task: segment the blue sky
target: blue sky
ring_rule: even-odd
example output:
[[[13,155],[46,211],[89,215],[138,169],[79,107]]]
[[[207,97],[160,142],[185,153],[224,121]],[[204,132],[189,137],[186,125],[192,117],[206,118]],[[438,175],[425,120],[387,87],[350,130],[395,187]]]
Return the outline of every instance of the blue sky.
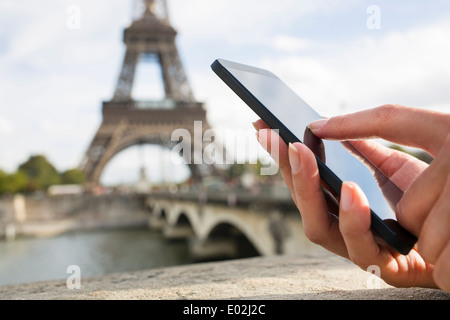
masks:
[[[268,68],[277,74],[317,110],[325,116],[365,109],[388,103],[395,103],[450,112],[450,1],[394,1],[276,0],[168,0],[171,23],[178,31],[177,43],[184,66],[197,99],[205,103],[210,124],[219,130],[236,129],[251,130],[251,123],[256,117],[210,70],[211,61],[219,57]],[[77,166],[101,121],[101,102],[111,99],[121,65],[125,48],[122,42],[122,30],[131,22],[133,0],[0,0],[0,169],[12,171],[31,154],[45,154],[60,171]],[[131,149],[119,154],[106,169],[102,180],[109,183],[124,182],[137,177],[139,160],[144,158],[153,179],[161,179],[161,164],[166,160],[152,161],[154,149],[149,147],[143,151]],[[372,30],[366,26],[371,15],[366,11],[372,4],[379,8],[380,28]],[[67,11],[72,5],[80,9],[80,29],[68,28],[71,13]]]

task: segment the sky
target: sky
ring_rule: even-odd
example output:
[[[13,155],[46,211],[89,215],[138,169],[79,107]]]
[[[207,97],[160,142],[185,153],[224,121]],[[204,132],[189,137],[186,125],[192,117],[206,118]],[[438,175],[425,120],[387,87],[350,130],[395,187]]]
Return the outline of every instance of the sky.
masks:
[[[349,1],[325,0],[168,0],[170,22],[178,32],[176,42],[184,68],[197,100],[205,103],[209,123],[220,134],[231,131],[252,132],[251,122],[258,118],[210,69],[210,64],[218,57],[268,69],[275,73],[322,115],[329,116],[366,109],[389,103],[400,104],[450,113],[450,2],[445,0]],[[112,98],[125,51],[122,36],[123,29],[130,24],[133,14],[133,0],[0,0],[0,169],[12,172],[32,154],[43,154],[61,171],[78,166],[101,121],[101,105]],[[148,146],[144,148],[130,148],[117,155],[104,170],[102,182],[112,184],[137,180],[139,168],[144,163],[150,180],[181,179],[188,174],[186,166],[171,164],[170,150],[160,154],[158,147]],[[247,148],[259,155],[259,149],[253,136]],[[238,158],[243,150],[232,150]]]

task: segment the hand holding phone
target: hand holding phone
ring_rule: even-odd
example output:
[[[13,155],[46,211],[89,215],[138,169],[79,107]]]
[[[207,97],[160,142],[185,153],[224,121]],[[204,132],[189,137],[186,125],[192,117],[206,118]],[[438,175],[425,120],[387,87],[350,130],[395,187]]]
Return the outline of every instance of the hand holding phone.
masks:
[[[327,141],[314,138],[307,126],[312,122],[323,118],[307,104],[302,99],[274,74],[266,70],[219,59],[212,64],[212,68],[223,81],[261,117],[270,128],[279,130],[280,137],[287,143],[293,143],[297,142],[310,143],[309,147],[313,150],[326,150],[320,154],[316,154],[317,165],[321,178],[329,192],[339,198],[343,181],[354,181],[360,186],[367,196],[371,211],[371,227],[374,233],[399,252],[406,255],[414,245],[417,239],[398,224],[394,210],[396,205],[404,193],[358,150],[353,142]]]
[[[384,197],[390,193],[387,189],[383,190],[383,181],[391,186],[397,200],[403,196],[403,190],[394,184],[387,173],[366,165],[370,157],[366,156],[370,150],[374,150],[371,142],[363,141],[351,142],[352,146],[366,158],[361,161],[343,145],[334,140],[332,147],[328,141],[324,141],[326,158],[313,153],[305,145],[293,142],[308,140],[304,130],[312,122],[321,118],[280,80],[268,71],[226,61],[220,60],[213,64],[213,69],[263,120],[256,123],[260,130],[260,134],[276,134],[268,128],[279,129],[280,141],[279,158],[286,182],[292,191],[296,192],[294,184],[299,182],[299,172],[305,174],[303,188],[309,188],[309,194],[298,202],[304,223],[308,222],[313,224],[309,235],[328,249],[352,260],[364,269],[370,264],[380,267],[383,279],[394,285],[402,285],[433,286],[432,269],[415,250],[411,250],[415,242],[416,238],[399,225],[394,212],[393,216],[385,213],[396,206]],[[324,202],[318,175],[314,175],[314,170],[319,171],[321,180],[339,197],[346,197],[349,193],[355,201],[352,209],[347,211],[332,228],[329,222],[328,208]],[[354,226],[358,221],[358,217],[345,215],[360,210],[366,210],[365,222],[366,232],[350,242],[365,250],[357,252],[347,246],[338,227],[345,221]],[[352,170],[359,172],[357,162],[370,173],[356,176],[362,179],[356,183],[342,183],[341,177],[346,181],[355,181],[357,179],[347,179],[348,171],[333,167],[335,162],[339,165],[349,162]],[[297,155],[301,163],[301,170],[293,174],[289,172],[293,166],[288,162]],[[376,243],[369,227],[373,233],[384,240],[386,246],[381,246]],[[390,248],[394,248],[409,257],[404,258]],[[375,176],[381,173],[385,177],[381,180]],[[374,185],[379,192],[372,193]],[[347,156],[342,156],[342,150],[346,151]],[[379,149],[380,154],[387,150]],[[293,143],[288,149],[287,143]],[[286,113],[286,107],[291,109]],[[313,114],[313,119],[307,116]],[[317,238],[321,233],[323,238]],[[371,211],[367,211],[370,204]],[[335,149],[340,149],[337,154]]]

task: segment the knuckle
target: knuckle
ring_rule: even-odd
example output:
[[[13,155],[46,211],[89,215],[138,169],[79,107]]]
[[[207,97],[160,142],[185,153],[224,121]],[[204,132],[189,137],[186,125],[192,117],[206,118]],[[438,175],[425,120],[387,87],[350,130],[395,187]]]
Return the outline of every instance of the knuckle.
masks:
[[[348,117],[344,116],[335,116],[337,117],[330,118],[330,119],[327,124],[327,129],[333,131],[339,130],[343,128],[347,128],[349,125],[349,121]]]
[[[426,232],[421,232],[421,235],[417,243],[417,249],[420,254],[425,261],[429,263],[434,264],[436,261],[436,255],[433,249],[433,244],[428,241],[428,236]]]
[[[324,236],[315,230],[312,230],[309,228],[304,227],[304,232],[306,236],[312,243],[323,246],[325,243],[326,242]]]
[[[449,154],[450,152],[450,131],[444,139],[443,147],[441,147],[445,150],[446,154]]]
[[[360,239],[361,235],[361,234],[360,230],[355,228],[349,223],[340,223],[339,227],[342,235],[346,242],[356,242]]]
[[[450,264],[445,260],[447,259],[440,259],[436,264],[434,269],[433,276],[435,282],[438,287],[445,291],[450,292],[450,279],[448,276],[448,271],[450,267]]]
[[[447,158],[450,158],[450,132],[440,139],[436,139],[434,142],[436,143],[435,153],[431,153],[435,156],[433,161],[444,161],[446,168],[450,163]]]
[[[291,167],[289,162],[288,159],[282,157],[281,159],[277,154],[277,156],[273,156],[272,158],[276,158],[274,160],[277,165],[282,172],[283,176],[286,176],[291,174]]]
[[[350,252],[349,254],[349,259],[356,265],[362,269],[365,270],[369,267],[370,264],[364,259],[361,257],[357,255],[352,255]]]
[[[407,211],[405,207],[407,202],[405,201],[405,197],[403,196],[397,204],[396,207],[396,216],[400,223],[406,219],[407,219],[407,215],[405,215],[405,211],[406,213]]]
[[[392,118],[396,116],[403,107],[399,105],[386,104],[378,107],[374,109],[374,114],[375,120],[379,121],[380,122],[387,122],[391,120]]]
[[[443,117],[445,125],[446,125],[446,127],[450,129],[450,113],[445,113]],[[449,132],[450,134],[450,131]]]

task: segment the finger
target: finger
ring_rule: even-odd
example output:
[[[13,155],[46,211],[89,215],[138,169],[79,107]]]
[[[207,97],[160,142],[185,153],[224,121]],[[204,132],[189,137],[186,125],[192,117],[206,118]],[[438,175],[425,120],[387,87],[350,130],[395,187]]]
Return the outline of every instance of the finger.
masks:
[[[351,141],[351,144],[362,154],[376,167],[382,172],[396,185],[402,190],[405,191],[410,186],[414,179],[428,167],[428,164],[406,153],[386,147],[375,141],[367,140],[362,140],[360,141]]]
[[[289,160],[291,168],[292,180],[296,202],[302,216],[302,221],[305,234],[311,241],[322,246],[330,251],[345,257],[348,257],[346,248],[338,227],[337,219],[329,214],[326,202],[320,184],[320,177],[315,156],[309,148],[303,144],[299,143],[289,144]]]
[[[352,182],[344,182],[342,186],[340,202],[339,227],[346,245],[350,259],[359,266],[364,269],[371,265],[379,265],[380,247],[376,242],[370,228],[371,224],[370,207],[366,197],[358,185]]]
[[[449,273],[450,267],[450,243],[447,243],[445,247],[441,253],[434,267],[433,277],[438,287],[450,293],[450,277]]]
[[[399,223],[416,236],[420,234],[424,221],[437,201],[439,196],[444,188],[447,177],[450,171],[450,135],[449,135],[437,157],[423,173],[419,176],[414,181],[406,191],[397,206],[397,216]]]
[[[261,145],[271,156],[280,169],[284,180],[288,188],[291,192],[292,197],[296,205],[297,205],[295,197],[293,193],[294,190],[292,180],[291,170],[288,157],[288,148],[286,144],[282,138],[274,131],[270,129],[265,129],[261,128],[257,133],[258,140]]]
[[[359,141],[351,141],[352,145],[360,152],[375,166],[389,178],[395,184],[402,190],[405,191],[416,177],[428,167],[428,164],[406,153],[389,148],[374,141],[366,140]],[[252,123],[256,130],[266,129],[270,127],[262,120],[260,119]]]
[[[288,150],[287,144],[284,141],[278,134],[276,131],[269,129],[262,129],[256,132],[257,137],[258,141],[263,148],[270,154],[272,158],[281,169],[290,169],[289,165],[288,154],[287,150]]]
[[[405,107],[397,105],[387,105],[376,108],[362,111],[354,113],[316,121],[310,124],[310,130],[319,137],[325,139],[348,140],[354,139],[381,138],[404,145],[421,148],[429,152],[433,155],[437,154],[448,132],[450,125],[450,115],[427,110]]]
[[[422,257],[415,250],[411,250],[407,256],[402,255],[390,248],[381,246],[377,243],[370,228],[371,222],[370,210],[368,200],[357,184],[350,182],[344,182],[342,186],[341,194],[339,226],[346,245],[350,259],[362,269],[367,270],[369,266],[376,266],[380,268],[381,276],[387,283],[397,286],[425,286],[430,287],[434,285],[432,278],[432,266],[423,261]]]
[[[259,119],[252,123],[252,124],[257,131],[261,130],[262,129],[270,129],[270,127],[261,119]]]
[[[283,149],[280,154],[274,155],[274,157],[278,158],[278,164],[280,167],[283,178],[286,184],[290,190],[293,199],[296,204],[296,198],[293,192],[291,169],[290,166],[287,166],[284,160],[284,154]],[[259,133],[260,130],[269,129],[271,128],[262,120],[260,119],[252,123],[254,127],[257,131],[257,135],[262,137],[258,138],[265,149],[271,148],[271,144],[266,140],[272,140],[281,139],[275,131],[272,138],[269,139],[267,133],[263,131]],[[324,188],[323,190],[329,211],[337,215],[338,215],[338,205],[336,200],[333,195],[326,190],[330,188],[325,184],[321,183]],[[281,148],[284,149],[285,140],[281,140],[277,142],[281,145]],[[279,159],[281,156],[281,160]],[[271,153],[270,151],[267,152]]]
[[[447,178],[444,188],[439,198],[426,218],[419,236],[418,244],[418,250],[425,260],[431,264],[435,264],[444,249],[449,242],[450,238],[449,229],[450,231],[450,174]]]

